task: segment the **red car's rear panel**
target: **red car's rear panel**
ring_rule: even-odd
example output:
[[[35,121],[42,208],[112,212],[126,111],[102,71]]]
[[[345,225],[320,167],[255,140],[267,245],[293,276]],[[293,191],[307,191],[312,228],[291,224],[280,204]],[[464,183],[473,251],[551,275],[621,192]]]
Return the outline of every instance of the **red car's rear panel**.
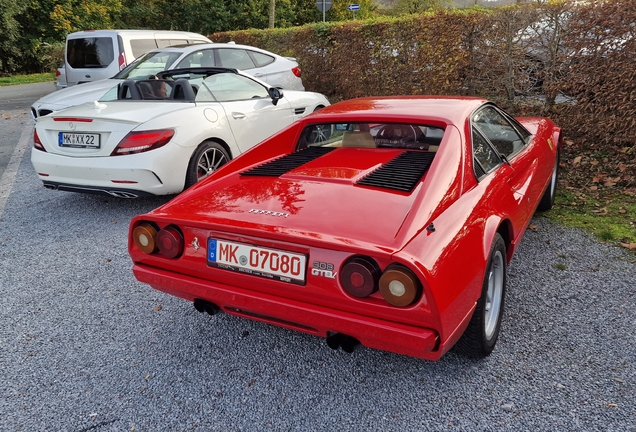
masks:
[[[375,105],[357,112],[336,106],[308,117],[259,145],[212,176],[159,209],[132,219],[129,246],[135,277],[157,289],[190,300],[206,300],[225,312],[324,337],[336,333],[352,336],[366,346],[427,359],[437,359],[451,347],[464,330],[480,294],[488,251],[494,230],[505,227],[512,252],[532,214],[535,195],[545,188],[545,169],[532,163],[550,152],[533,143],[520,158],[531,173],[514,169],[515,163],[483,182],[475,181],[465,129],[466,119],[483,100],[450,100],[457,110],[447,109],[448,118],[436,117],[430,120],[446,126],[444,138],[430,164],[411,192],[398,191],[383,183],[392,181],[393,174],[370,186],[361,180],[406,151],[392,149],[336,148],[321,152],[279,173],[281,157],[292,152],[303,125],[341,117],[346,121],[383,115]],[[391,306],[378,291],[361,299],[344,290],[339,277],[344,265],[356,256],[370,257],[383,272],[398,264],[414,272],[422,287],[414,302],[406,307]],[[183,239],[183,250],[172,259],[157,253],[143,253],[133,241],[133,230],[144,222],[157,232],[172,226]],[[394,121],[411,121],[418,115],[387,111]],[[549,134],[549,124],[539,122],[535,134]],[[356,101],[348,108],[364,105],[365,101]],[[518,182],[511,193],[508,184]]]

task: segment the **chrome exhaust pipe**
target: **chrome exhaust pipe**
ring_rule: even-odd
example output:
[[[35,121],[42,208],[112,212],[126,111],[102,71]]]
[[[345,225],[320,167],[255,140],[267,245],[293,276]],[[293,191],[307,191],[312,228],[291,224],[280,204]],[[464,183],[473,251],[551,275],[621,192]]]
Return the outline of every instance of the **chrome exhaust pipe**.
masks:
[[[352,353],[355,349],[360,343],[356,338],[339,333],[335,333],[329,335],[326,340],[327,344],[331,349],[335,350],[340,348],[347,353]]]
[[[105,191],[112,196],[119,198],[131,199],[138,198],[138,195],[137,195],[133,193],[122,191]]]
[[[201,313],[205,312],[212,316],[219,312],[220,310],[219,306],[201,299],[195,299],[194,302],[194,306],[197,311]]]

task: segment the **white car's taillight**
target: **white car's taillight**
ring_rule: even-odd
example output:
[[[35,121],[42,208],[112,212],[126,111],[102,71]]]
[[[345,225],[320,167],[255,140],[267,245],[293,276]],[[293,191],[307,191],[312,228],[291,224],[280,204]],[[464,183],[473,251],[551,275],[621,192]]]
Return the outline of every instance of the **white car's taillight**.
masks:
[[[162,147],[170,141],[174,135],[174,129],[165,129],[161,130],[129,132],[111,153],[112,156],[136,154],[156,149]]]
[[[34,148],[38,150],[46,152],[46,151],[38,135],[36,130],[34,130],[33,143],[34,141]]]

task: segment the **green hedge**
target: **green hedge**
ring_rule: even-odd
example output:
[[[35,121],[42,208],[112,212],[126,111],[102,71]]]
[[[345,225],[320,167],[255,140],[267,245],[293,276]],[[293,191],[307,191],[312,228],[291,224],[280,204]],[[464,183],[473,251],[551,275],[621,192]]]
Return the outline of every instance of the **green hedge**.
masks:
[[[581,6],[567,0],[492,9],[449,10],[436,13],[403,17],[321,24],[285,29],[240,31],[211,34],[211,38],[218,43],[232,41],[265,49],[298,59],[306,89],[323,93],[333,102],[360,96],[413,94],[454,95],[473,95],[487,97],[516,115],[548,115],[561,125],[569,137],[582,144],[568,150],[586,152],[589,146],[603,145],[608,154],[623,154],[620,167],[608,167],[607,171],[625,185],[636,185],[636,147],[636,3],[632,0],[597,0]]]

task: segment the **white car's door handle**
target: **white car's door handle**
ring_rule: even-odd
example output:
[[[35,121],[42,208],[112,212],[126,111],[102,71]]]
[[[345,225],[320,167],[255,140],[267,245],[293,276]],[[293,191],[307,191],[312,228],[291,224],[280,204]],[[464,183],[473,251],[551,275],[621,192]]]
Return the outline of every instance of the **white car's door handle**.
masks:
[[[232,117],[235,119],[242,119],[246,117],[246,115],[242,113],[238,112],[232,112]]]

